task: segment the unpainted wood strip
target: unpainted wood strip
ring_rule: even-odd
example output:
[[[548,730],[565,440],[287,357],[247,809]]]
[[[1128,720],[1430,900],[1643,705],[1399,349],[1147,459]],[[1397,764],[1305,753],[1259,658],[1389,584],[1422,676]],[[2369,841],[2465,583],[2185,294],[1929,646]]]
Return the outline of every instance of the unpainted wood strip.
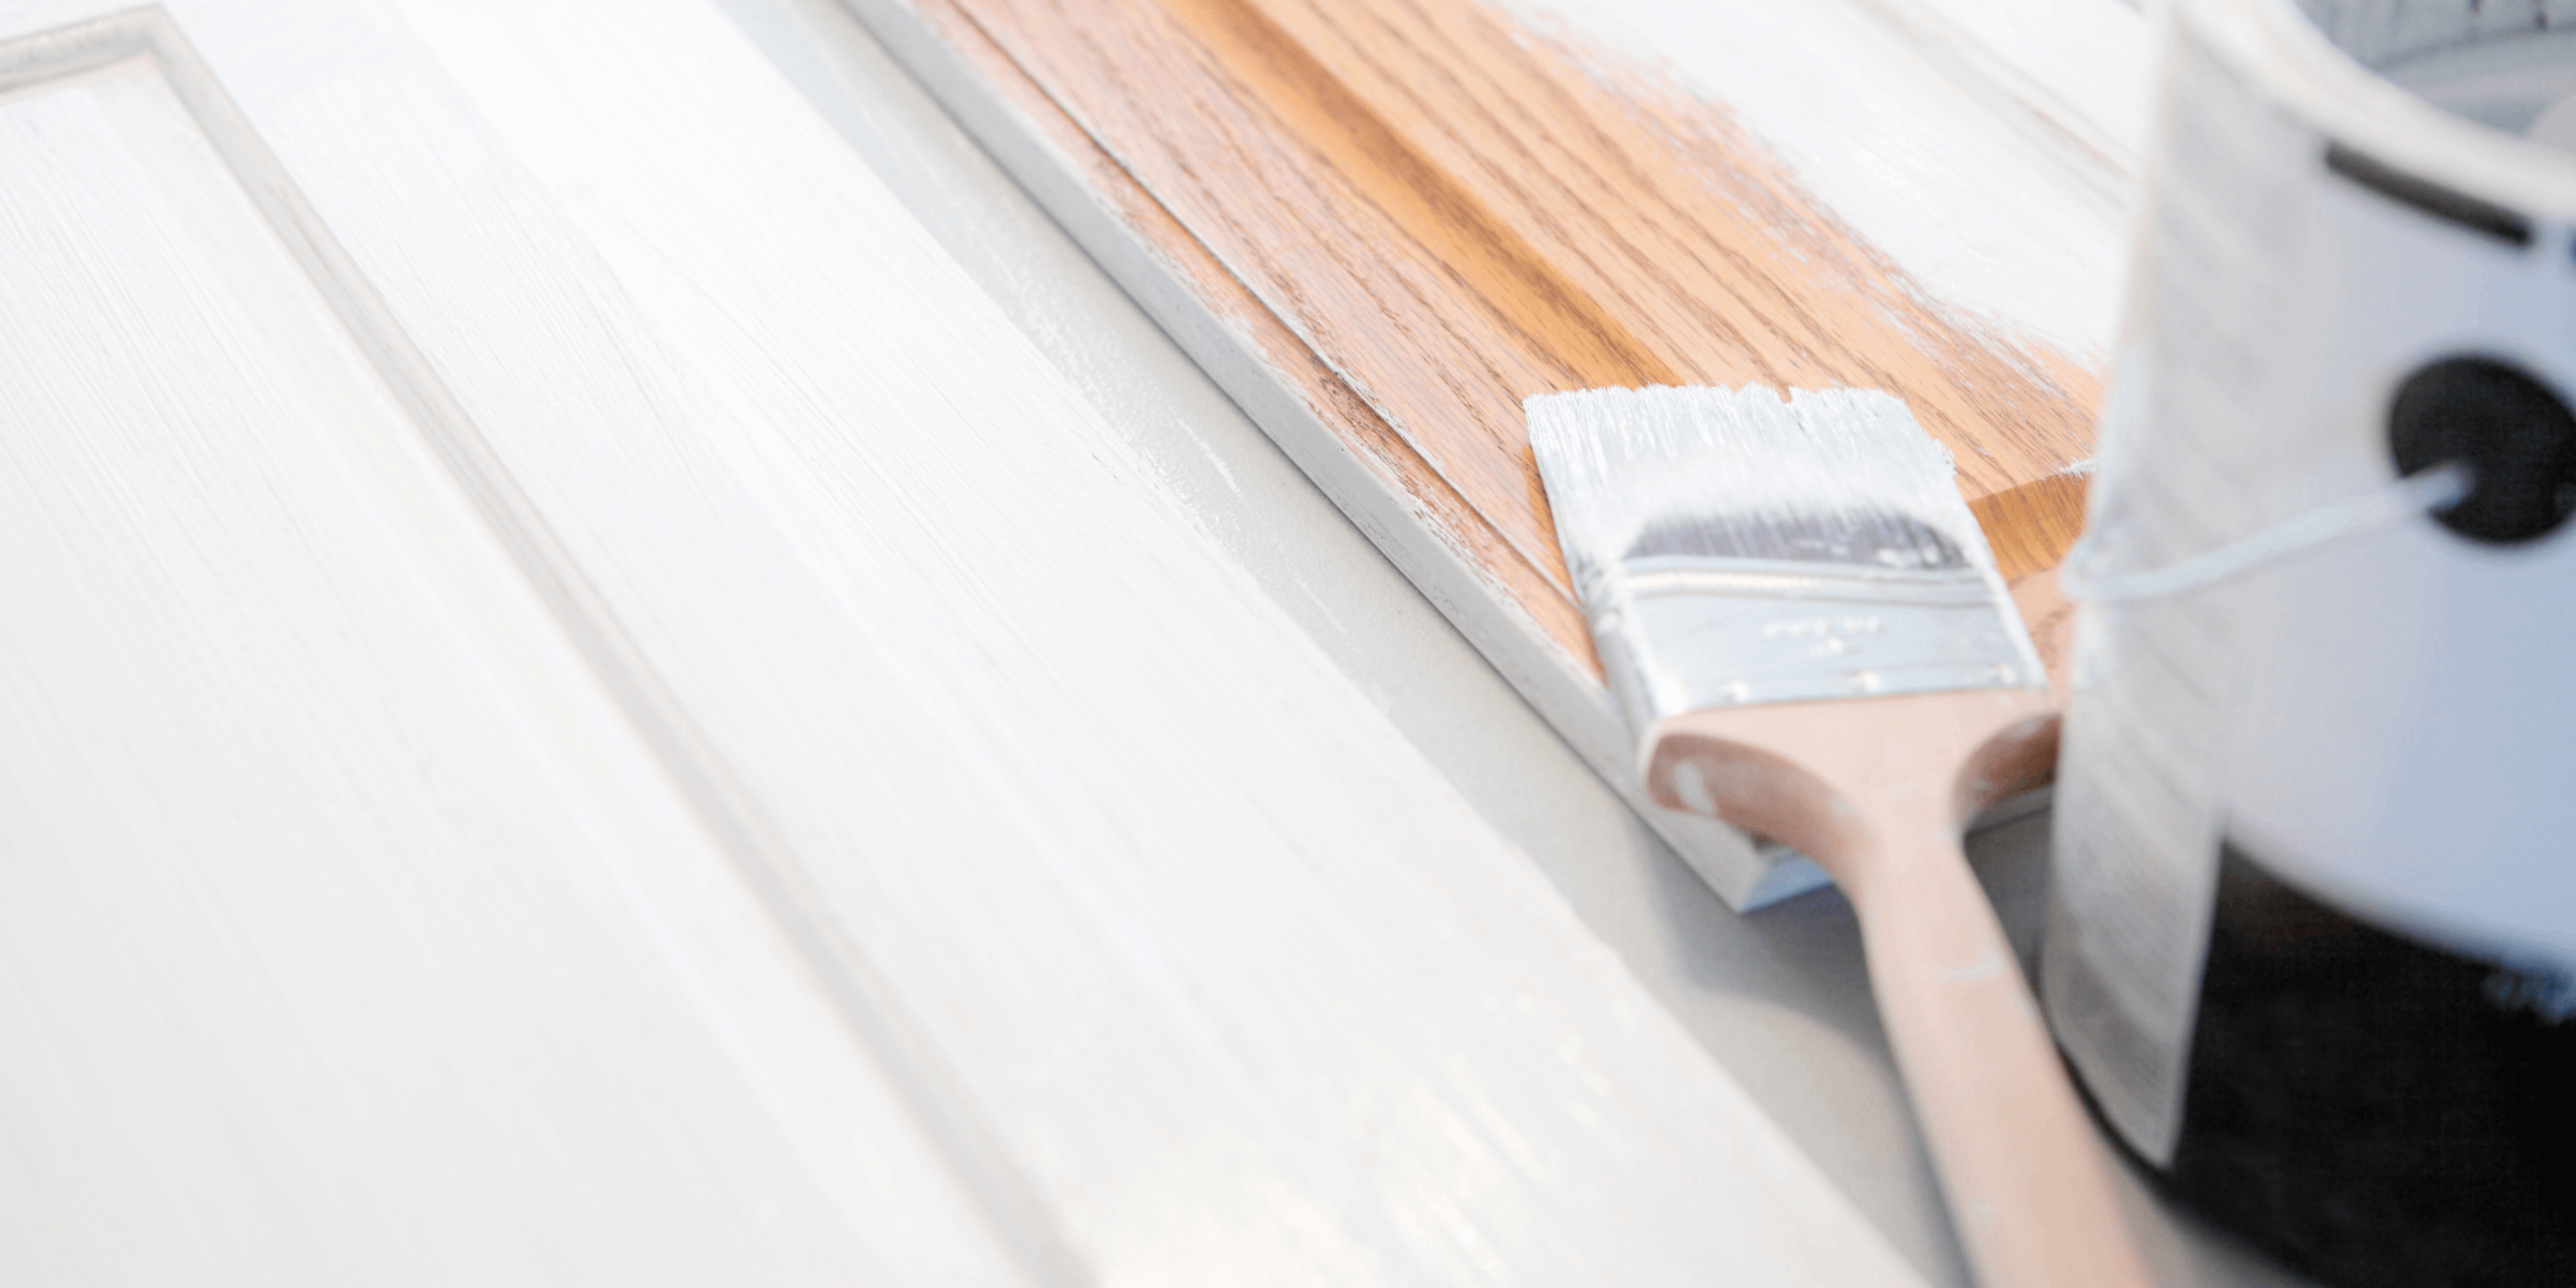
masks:
[[[1520,443],[1519,396],[1542,389],[1670,381],[1867,385],[1899,392],[1957,453],[1971,499],[2044,476],[2082,455],[2093,392],[2090,374],[2041,348],[1997,339],[1950,318],[1803,196],[1784,171],[1713,109],[1610,54],[1552,46],[1470,0],[1419,0],[1394,6],[1203,0],[1071,6],[1052,0],[967,0],[963,7],[1042,89],[1329,363],[1533,561],[1553,567],[1543,502]]]
[[[1599,333],[1603,327],[1514,247],[1485,247],[1486,276],[1524,281],[1541,304],[1512,315],[1489,296],[1436,246],[1417,245],[1416,229],[1445,235],[1459,192],[1420,192],[1414,182],[1436,176],[1357,105],[1260,92],[1173,16],[1144,3],[1061,8],[1041,0],[1033,5],[964,5],[991,38],[1332,370],[1336,371],[1532,564],[1564,591],[1561,557],[1538,519],[1536,481],[1512,455],[1516,432],[1499,413],[1528,391],[1583,381],[1579,369],[1560,360],[1550,331]],[[1601,366],[1638,351],[1615,334],[1593,334],[1581,348]],[[1309,64],[1278,74],[1293,85],[1319,90],[1337,82]],[[1348,119],[1363,137],[1337,139],[1335,120]],[[1664,375],[1628,367],[1631,377]]]
[[[1296,334],[1015,62],[956,0],[910,0],[909,7],[1023,124],[1080,173],[1091,196],[1117,216],[1134,242],[1155,257],[1162,272],[1177,280],[1197,304],[1233,332],[1241,348],[1257,358],[1270,378],[1331,430],[1336,441],[1412,511],[1412,518],[1449,549],[1452,558],[1520,611],[1560,654],[1594,674],[1588,628],[1567,588],[1515,546],[1307,342]],[[1377,515],[1354,514],[1364,526],[1379,526]],[[1289,444],[1292,456],[1307,457],[1306,444]]]
[[[1482,204],[1688,381],[1735,384],[1748,379],[1783,388],[1833,382],[1890,389],[1907,397],[1921,419],[1950,419],[1952,446],[1977,453],[1960,465],[1970,495],[2061,465],[2066,442],[2089,439],[2081,425],[2066,433],[2057,388],[2016,389],[2040,372],[1991,370],[1997,359],[2021,368],[2021,352],[1938,314],[1886,261],[1856,240],[1725,114],[1693,98],[1658,70],[1570,44],[1571,36],[1542,41],[1477,0],[1412,0],[1362,5],[1340,0],[1189,0],[1179,9],[1258,8],[1274,17],[1278,38],[1313,51],[1376,116],[1416,141],[1439,171],[1460,176]]]
[[[1993,549],[2001,575],[2010,580],[2056,567],[2085,522],[2089,477],[2072,471],[2063,471],[1973,500],[1970,507]]]

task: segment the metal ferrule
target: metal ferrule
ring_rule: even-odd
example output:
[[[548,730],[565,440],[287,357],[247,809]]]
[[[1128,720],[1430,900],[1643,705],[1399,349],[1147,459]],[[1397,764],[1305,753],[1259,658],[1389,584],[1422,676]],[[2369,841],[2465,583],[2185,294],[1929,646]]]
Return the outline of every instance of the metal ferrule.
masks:
[[[1624,562],[1600,576],[1591,624],[1610,687],[1635,731],[1659,718],[1710,707],[2045,683],[2044,672],[1998,577],[1976,568],[1906,570],[1805,562],[1658,556]]]

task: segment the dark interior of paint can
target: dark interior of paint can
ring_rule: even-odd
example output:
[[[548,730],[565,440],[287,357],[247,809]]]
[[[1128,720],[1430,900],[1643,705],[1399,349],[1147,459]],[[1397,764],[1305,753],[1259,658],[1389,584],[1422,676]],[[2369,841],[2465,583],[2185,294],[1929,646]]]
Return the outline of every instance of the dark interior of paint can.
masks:
[[[2185,1127],[2164,1186],[2293,1267],[2343,1288],[2576,1284],[2576,1093],[2576,984],[2421,943],[2354,918],[2281,881],[2236,844],[2225,847],[2192,1050]]]

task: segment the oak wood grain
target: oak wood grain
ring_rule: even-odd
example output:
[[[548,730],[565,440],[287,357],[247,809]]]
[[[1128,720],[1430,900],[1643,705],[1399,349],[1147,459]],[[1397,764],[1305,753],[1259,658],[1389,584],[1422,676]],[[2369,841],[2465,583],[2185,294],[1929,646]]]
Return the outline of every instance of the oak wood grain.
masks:
[[[1722,111],[1669,83],[1660,71],[1537,35],[1476,0],[918,0],[919,7],[1021,98],[1033,96],[1103,162],[1102,185],[1202,292],[1266,332],[1264,348],[1306,388],[1309,397],[1423,506],[1563,647],[1588,658],[1525,441],[1519,402],[1530,393],[1612,385],[1695,383],[1879,387],[1898,394],[1958,458],[1963,490],[1974,504],[2037,485],[2038,492],[1979,508],[2011,576],[2053,563],[2081,518],[2046,480],[2086,454],[2096,379],[2076,361],[1951,316],[1813,200]]]
[[[949,0],[916,0],[911,9],[1021,122],[1042,136],[1044,144],[1079,172],[1091,195],[1112,211],[1139,243],[1150,248],[1162,272],[1225,326],[1262,367],[1262,376],[1333,433],[1339,445],[1392,495],[1403,497],[1411,519],[1430,532],[1502,600],[1519,608],[1533,631],[1567,654],[1590,658],[1589,631],[1559,575],[1551,580],[1547,565],[1533,562],[1404,435],[1398,432],[1328,358],[1250,290],[1184,223],[1006,51],[964,7]],[[1365,527],[1374,527],[1369,515],[1353,515]]]

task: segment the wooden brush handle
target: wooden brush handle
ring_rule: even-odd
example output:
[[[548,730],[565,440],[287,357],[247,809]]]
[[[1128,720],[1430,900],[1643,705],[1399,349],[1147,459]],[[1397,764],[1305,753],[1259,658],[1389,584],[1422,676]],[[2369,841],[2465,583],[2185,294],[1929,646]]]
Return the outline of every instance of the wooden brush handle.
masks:
[[[1649,786],[1660,803],[1715,815],[1798,847],[1836,877],[1860,919],[1876,999],[1968,1258],[1985,1288],[2141,1288],[2151,1282],[2119,1207],[2100,1140],[2081,1109],[2000,926],[1959,849],[1962,825],[1983,804],[2044,779],[2055,750],[2054,702],[2045,690],[1989,690],[1704,711],[1666,720],[1651,730],[1644,756]]]
[[[1920,838],[1911,854],[1893,852],[1869,899],[1857,901],[1875,996],[1944,1186],[1956,1226],[1982,1283],[1992,1288],[2149,1283],[2123,1225],[2094,1129],[2079,1106],[2002,932],[1952,839]]]

